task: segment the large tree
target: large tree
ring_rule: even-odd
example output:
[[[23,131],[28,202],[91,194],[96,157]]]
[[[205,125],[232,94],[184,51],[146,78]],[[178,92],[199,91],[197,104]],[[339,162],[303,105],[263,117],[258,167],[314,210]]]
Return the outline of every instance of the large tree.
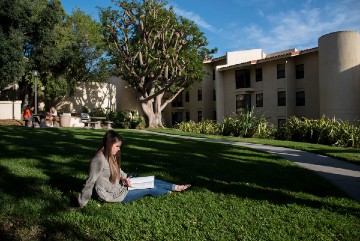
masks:
[[[105,49],[100,23],[91,18],[92,17],[77,9],[70,16],[65,13],[59,0],[1,0],[0,5],[0,90],[11,83],[18,82],[20,86],[20,98],[26,101],[28,95],[30,103],[33,99],[34,85],[33,70],[37,70],[41,74],[38,78],[38,96],[44,100],[50,105],[60,97],[73,92],[77,83],[84,81],[105,81],[110,76],[106,58],[103,58]]]
[[[109,54],[114,64],[117,68],[117,74],[135,89],[148,127],[157,127],[162,125],[161,111],[179,94],[184,90],[190,88],[193,83],[201,80],[204,74],[203,69],[203,61],[213,52],[204,47],[207,45],[207,39],[194,22],[175,14],[172,7],[168,7],[167,2],[163,0],[113,0],[115,8],[100,9],[100,16],[109,50]]]
[[[56,97],[61,97],[68,93],[72,94],[75,89],[77,83],[82,82],[87,82],[91,81],[102,82],[107,81],[111,74],[111,69],[106,58],[103,58],[105,54],[105,43],[101,31],[100,23],[96,21],[79,9],[76,9],[61,22],[54,30],[55,42],[54,51],[59,53],[59,61],[50,66],[46,73],[47,79],[43,82],[45,85],[45,99],[56,99]]]
[[[24,57],[24,44],[26,41],[26,35],[28,32],[28,25],[31,21],[33,14],[31,10],[31,4],[27,4],[27,2],[23,0],[14,0],[8,1],[4,0],[0,2],[0,90],[18,80],[24,75],[27,63],[26,59]]]

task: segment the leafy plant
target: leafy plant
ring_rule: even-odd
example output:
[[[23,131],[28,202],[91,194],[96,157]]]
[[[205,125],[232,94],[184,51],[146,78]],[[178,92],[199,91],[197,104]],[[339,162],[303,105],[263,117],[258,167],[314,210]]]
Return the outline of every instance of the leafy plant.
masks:
[[[214,121],[212,120],[203,120],[197,123],[193,121],[184,122],[180,122],[173,127],[182,131],[189,132],[197,133],[210,134],[215,134],[215,135],[220,133],[220,125]]]
[[[109,120],[113,121],[113,123],[114,127],[119,128],[127,129],[144,128],[145,122],[143,118],[139,115],[138,111],[134,110],[126,110],[124,111],[120,111],[114,112],[112,111],[107,114]]]
[[[333,145],[349,147],[360,147],[360,128],[358,123],[354,122],[354,124],[334,118],[328,118],[323,115],[320,119],[314,120],[292,116],[283,125],[279,127],[275,134],[276,138],[280,140],[285,140],[305,142],[329,145]]]
[[[261,114],[260,116],[254,112],[254,109],[252,109],[247,111],[241,112],[238,114],[233,114],[232,116],[224,118],[223,125],[222,123],[221,129],[222,135],[227,136],[248,137],[258,136],[259,137],[272,137],[274,130],[273,126],[269,125],[264,117]]]
[[[107,111],[103,108],[95,108],[91,110],[90,115],[90,116],[105,117],[108,115]]]

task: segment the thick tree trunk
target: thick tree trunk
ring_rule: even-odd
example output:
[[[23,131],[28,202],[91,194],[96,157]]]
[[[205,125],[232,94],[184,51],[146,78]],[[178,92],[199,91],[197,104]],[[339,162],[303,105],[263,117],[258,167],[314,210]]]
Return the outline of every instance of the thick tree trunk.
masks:
[[[162,128],[163,126],[162,121],[162,117],[161,113],[154,113],[149,116],[148,117],[148,123],[147,127],[151,128],[160,127]]]
[[[146,125],[146,127],[150,128],[161,127],[163,128],[164,127],[162,123],[162,115],[160,107],[160,105],[158,106],[160,100],[161,103],[161,97],[159,101],[158,97],[156,100],[150,100],[147,102],[145,102],[141,103],[142,110],[144,114]]]

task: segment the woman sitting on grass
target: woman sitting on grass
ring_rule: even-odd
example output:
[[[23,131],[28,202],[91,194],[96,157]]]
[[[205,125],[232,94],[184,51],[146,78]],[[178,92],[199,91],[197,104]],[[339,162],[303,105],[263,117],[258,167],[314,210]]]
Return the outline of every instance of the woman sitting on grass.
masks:
[[[81,208],[85,206],[91,197],[94,186],[96,193],[100,200],[108,202],[114,202],[127,203],[148,195],[156,197],[167,194],[173,191],[181,192],[189,188],[192,185],[178,185],[155,179],[154,184],[154,188],[146,189],[142,189],[128,190],[128,187],[131,187],[131,179],[121,170],[120,163],[120,148],[122,144],[122,138],[117,132],[110,130],[106,132],[103,138],[103,144],[91,161],[90,165],[89,176],[78,198],[79,207]]]

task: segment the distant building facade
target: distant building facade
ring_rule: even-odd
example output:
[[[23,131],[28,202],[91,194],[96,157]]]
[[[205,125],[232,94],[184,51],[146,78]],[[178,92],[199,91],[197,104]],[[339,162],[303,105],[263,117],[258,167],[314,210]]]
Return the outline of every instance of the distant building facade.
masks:
[[[334,117],[350,122],[360,117],[360,33],[353,31],[340,31],[321,36],[318,41],[318,47],[304,50],[291,49],[271,54],[266,54],[260,49],[230,52],[224,56],[210,60],[204,61],[204,69],[207,73],[202,81],[194,84],[192,89],[181,94],[166,107],[163,112],[163,124],[169,127],[179,122],[191,120],[197,122],[203,120],[215,120],[221,123],[225,117],[253,107],[255,112],[263,115],[270,123],[277,125],[292,116],[305,117],[313,119],[318,119],[324,115],[330,118]],[[127,82],[119,78],[112,78],[109,83],[94,88],[84,87],[79,87],[75,96],[66,98],[58,107],[71,112],[78,112],[82,111],[83,106],[113,110],[136,110],[141,111],[135,91]]]
[[[360,33],[353,31],[340,31],[321,36],[318,41],[318,47],[300,51],[293,49],[267,55],[260,49],[230,52],[225,56],[203,62],[207,74],[203,81],[194,85],[191,91],[183,93],[170,104],[163,113],[164,123],[169,126],[182,121],[199,121],[207,119],[222,122],[225,117],[253,107],[256,113],[263,114],[271,124],[277,125],[291,116],[305,117],[317,119],[324,115],[331,118],[335,117],[343,120],[352,121],[360,117]]]

